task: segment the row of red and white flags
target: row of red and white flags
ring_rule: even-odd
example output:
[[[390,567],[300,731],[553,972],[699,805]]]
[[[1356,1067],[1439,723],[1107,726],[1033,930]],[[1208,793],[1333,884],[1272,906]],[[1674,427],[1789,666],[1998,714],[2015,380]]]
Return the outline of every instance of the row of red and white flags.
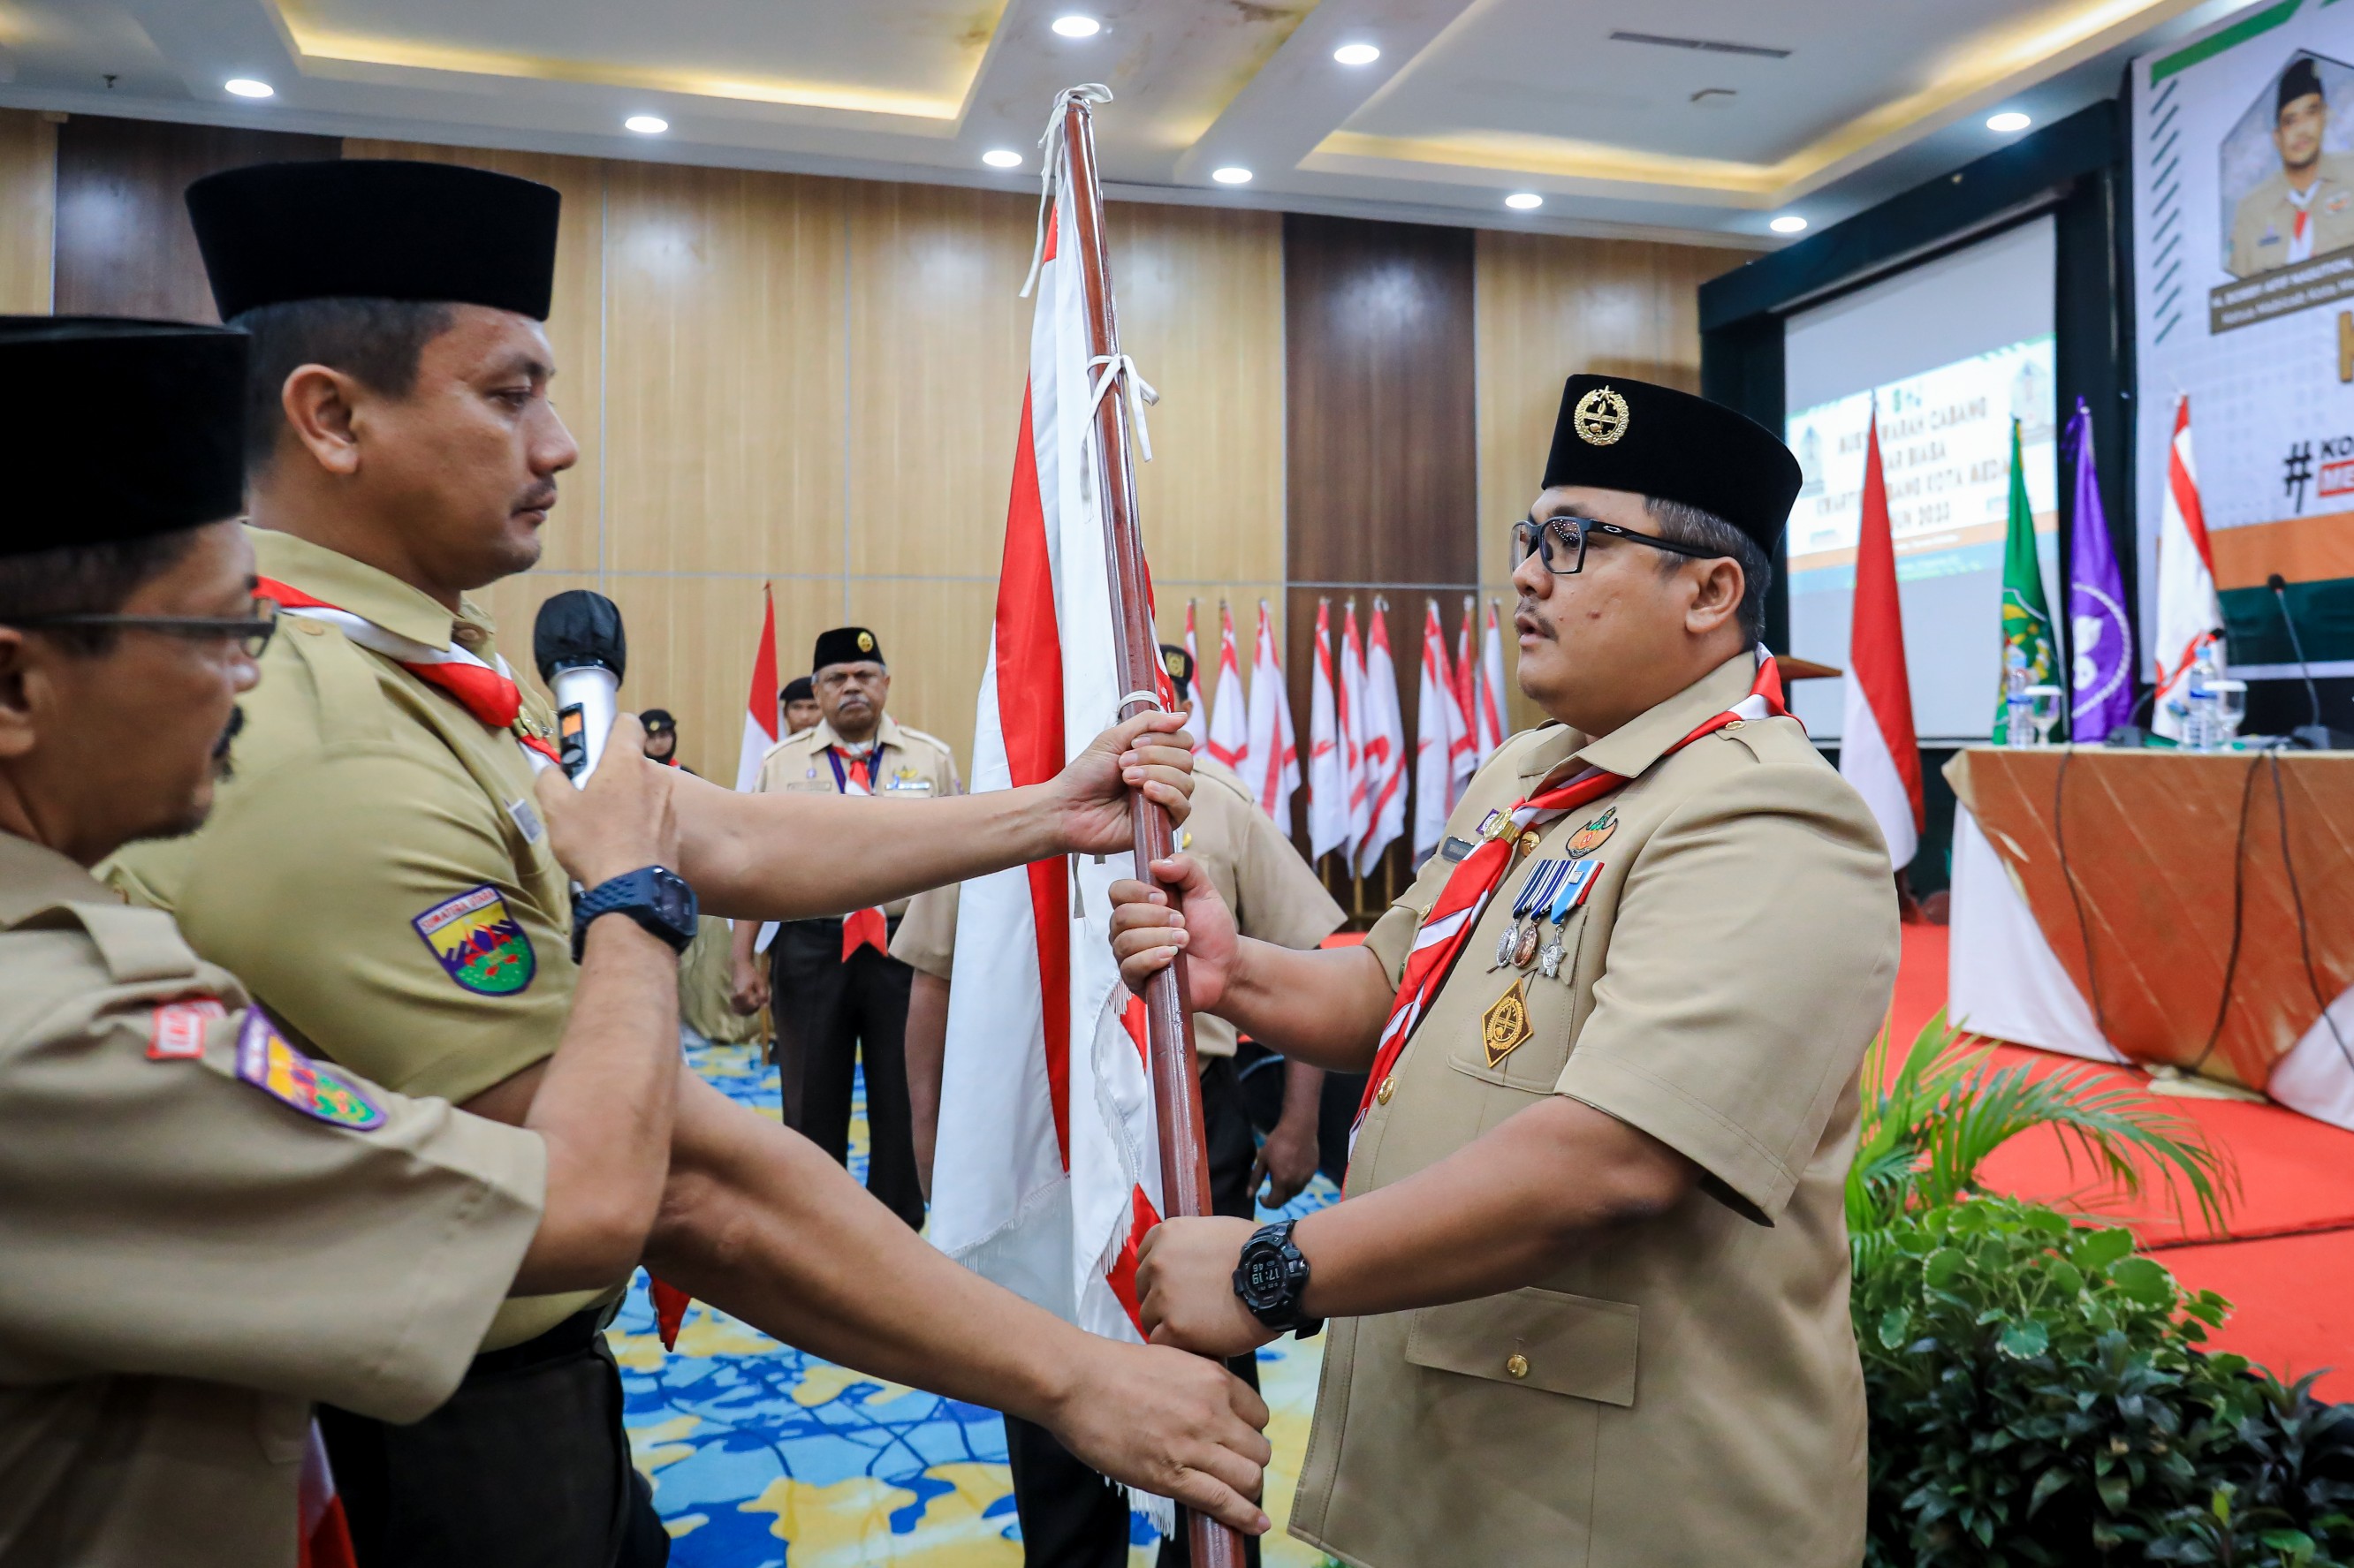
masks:
[[[1426,600],[1420,653],[1416,737],[1408,756],[1385,600],[1375,596],[1362,639],[1355,599],[1345,602],[1336,646],[1329,599],[1318,603],[1305,776],[1311,858],[1337,853],[1352,871],[1365,875],[1405,830],[1409,795],[1413,805],[1412,847],[1418,861],[1437,844],[1447,817],[1478,767],[1499,748],[1505,735],[1502,651],[1496,602],[1490,601],[1477,657],[1472,644],[1476,601],[1467,595],[1451,657],[1437,600]],[[1230,608],[1221,601],[1218,660],[1212,678],[1199,653],[1195,603],[1187,601],[1183,645],[1193,662],[1196,689],[1193,728],[1198,747],[1242,778],[1264,810],[1288,828],[1292,797],[1303,782],[1300,758],[1273,616],[1261,599],[1250,682],[1246,695]]]

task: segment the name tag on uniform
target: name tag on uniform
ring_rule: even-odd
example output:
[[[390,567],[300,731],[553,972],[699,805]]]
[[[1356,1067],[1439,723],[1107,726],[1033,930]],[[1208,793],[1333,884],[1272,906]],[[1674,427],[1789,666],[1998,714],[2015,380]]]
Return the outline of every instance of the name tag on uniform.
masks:
[[[536,843],[544,834],[544,826],[532,802],[526,800],[518,800],[508,804],[507,810],[527,843]]]
[[[911,768],[901,768],[885,782],[885,793],[927,796],[933,794],[933,786],[929,780],[919,776]]]
[[[1442,857],[1448,862],[1461,862],[1476,848],[1471,842],[1449,835],[1443,842],[1440,852]]]
[[[227,1016],[224,1005],[216,999],[205,998],[164,1003],[154,1010],[147,1056],[154,1060],[193,1059],[203,1055],[207,1026],[210,1022]]]

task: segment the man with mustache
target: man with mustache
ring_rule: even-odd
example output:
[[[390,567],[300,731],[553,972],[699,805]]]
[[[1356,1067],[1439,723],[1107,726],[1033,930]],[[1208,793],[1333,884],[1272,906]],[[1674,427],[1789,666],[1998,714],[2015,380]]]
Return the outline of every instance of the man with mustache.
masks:
[[[567,880],[547,846],[577,803],[562,789],[533,794],[533,764],[549,752],[549,714],[512,680],[472,590],[531,566],[575,444],[549,399],[556,364],[543,327],[553,289],[558,196],[544,185],[456,165],[351,160],[245,167],[198,181],[187,201],[221,316],[252,334],[250,537],[265,588],[293,622],[271,649],[232,784],[201,834],[121,856],[115,875],[142,900],[174,911],[197,951],[239,973],[305,1049],[406,1092],[438,1096],[499,1120],[528,1116],[552,1049],[576,1014],[579,980]],[[645,1261],[662,1278],[810,1351],[880,1376],[1040,1419],[1108,1472],[1258,1530],[1265,1405],[1225,1372],[1192,1357],[1095,1340],[949,1263],[897,1224],[807,1140],[679,1074],[667,1188]],[[424,1422],[399,1427],[360,1409],[322,1413],[362,1567],[599,1568],[663,1562],[668,1544],[622,1437],[620,1384],[603,1336],[627,1271],[598,1287],[509,1301],[454,1397]],[[918,802],[744,795],[663,768],[680,838],[676,865],[713,914],[762,919],[826,916],[1028,859],[1128,842],[1127,785],[1182,812],[1191,757],[1164,742],[1176,721],[1152,714],[1109,731],[1057,779],[1033,789]]]
[[[676,1074],[673,948],[629,919],[594,918],[584,930],[580,1000],[520,1130],[313,1062],[229,972],[199,959],[165,914],[123,906],[86,869],[127,842],[186,835],[206,821],[275,611],[258,597],[241,510],[245,337],[219,329],[135,321],[0,317],[0,454],[14,478],[11,526],[0,539],[0,1564],[294,1568],[299,1550],[340,1540],[312,1433],[312,1402],[330,1400],[387,1421],[413,1421],[449,1396],[508,1294],[594,1287],[631,1265],[653,1220],[665,1180]],[[675,851],[666,792],[647,765],[602,772],[560,823],[561,863],[591,888],[653,874]]]
[[[1335,1319],[1291,1531],[1350,1563],[1396,1568],[1460,1563],[1850,1565],[1863,1552],[1865,1404],[1850,1322],[1842,1192],[1859,1123],[1859,1065],[1893,991],[1898,933],[1885,848],[1868,810],[1783,712],[1779,680],[1758,639],[1771,554],[1800,482],[1797,462],[1768,431],[1727,408],[1669,388],[1580,374],[1568,379],[1541,493],[1513,532],[1520,686],[1553,722],[1511,738],[1470,782],[1437,853],[1359,948],[1299,953],[1243,938],[1198,868],[1181,856],[1153,869],[1182,888],[1177,906],[1138,881],[1115,887],[1114,945],[1134,986],[1185,950],[1193,1002],[1294,1058],[1370,1075],[1341,1203],[1285,1226],[1213,1217],[1169,1221],[1145,1238],[1137,1281],[1153,1340],[1229,1356],[1326,1318]]]

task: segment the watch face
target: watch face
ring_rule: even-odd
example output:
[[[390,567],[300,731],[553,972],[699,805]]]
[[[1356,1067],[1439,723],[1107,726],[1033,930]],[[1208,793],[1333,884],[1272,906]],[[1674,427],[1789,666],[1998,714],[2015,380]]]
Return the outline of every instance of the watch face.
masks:
[[[1287,1272],[1284,1262],[1278,1250],[1270,1245],[1256,1248],[1245,1261],[1246,1301],[1251,1306],[1271,1306],[1282,1300],[1287,1284]]]
[[[694,896],[688,885],[675,876],[658,874],[652,878],[654,904],[663,919],[677,927],[684,927],[695,923]]]

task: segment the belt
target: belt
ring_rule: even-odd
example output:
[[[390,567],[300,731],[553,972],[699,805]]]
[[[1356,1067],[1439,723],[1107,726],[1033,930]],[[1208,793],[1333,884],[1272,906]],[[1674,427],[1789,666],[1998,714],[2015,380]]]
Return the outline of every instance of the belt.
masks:
[[[618,1301],[588,1307],[557,1324],[541,1335],[522,1343],[478,1354],[470,1364],[464,1380],[469,1383],[500,1378],[569,1359],[591,1349],[618,1306]]]

